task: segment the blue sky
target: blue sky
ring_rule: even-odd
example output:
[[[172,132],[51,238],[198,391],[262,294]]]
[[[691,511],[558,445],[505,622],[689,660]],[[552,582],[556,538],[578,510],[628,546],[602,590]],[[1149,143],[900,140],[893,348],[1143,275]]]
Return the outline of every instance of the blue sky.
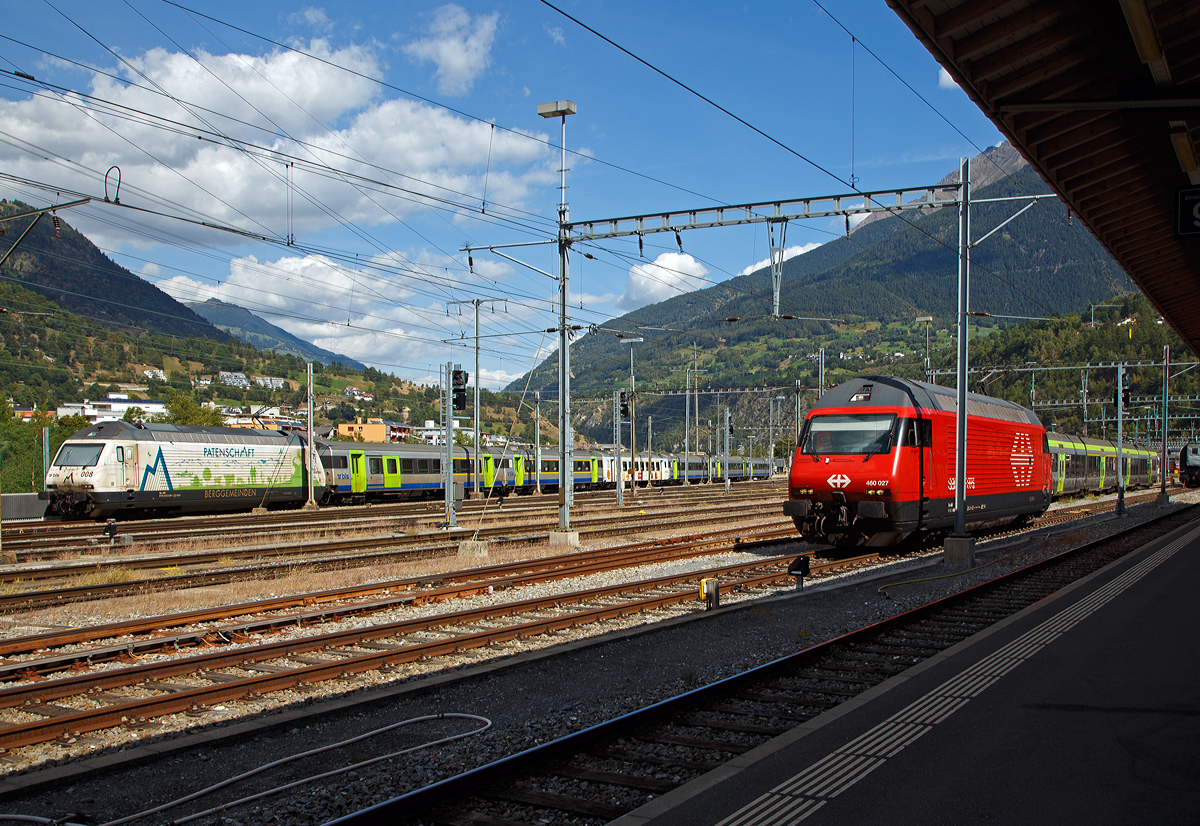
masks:
[[[553,337],[533,332],[554,325],[555,281],[491,254],[476,253],[472,273],[463,246],[544,241],[552,236],[559,193],[559,123],[536,116],[537,103],[569,99],[579,108],[567,121],[567,196],[572,220],[844,193],[853,174],[861,191],[929,185],[1001,137],[881,1],[823,0],[816,2],[563,2],[557,7],[788,147],[779,146],[541,2],[295,4],[144,0],[42,0],[6,6],[0,55],[0,196],[46,206],[59,190],[103,196],[106,169],[121,168],[121,204],[151,213],[97,203],[64,216],[119,262],[184,301],[214,297],[244,306],[297,335],[407,379],[432,384],[441,362],[472,362],[473,317],[456,303],[484,298],[482,384],[495,389],[525,372],[554,348]],[[642,258],[634,241],[608,241],[592,261],[572,256],[571,289],[574,323],[601,325],[631,309],[727,279],[768,258],[765,230],[760,226],[685,232],[682,255],[671,235],[648,236]],[[837,237],[840,221],[814,220],[788,228],[790,255]],[[538,269],[557,272],[555,246],[537,245],[511,252]],[[238,229],[272,242],[200,227],[197,221]]]

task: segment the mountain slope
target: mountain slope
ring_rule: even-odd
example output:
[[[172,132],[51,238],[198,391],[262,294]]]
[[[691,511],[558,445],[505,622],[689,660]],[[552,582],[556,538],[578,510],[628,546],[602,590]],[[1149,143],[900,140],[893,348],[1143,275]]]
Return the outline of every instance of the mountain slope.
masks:
[[[186,303],[186,307],[218,328],[262,350],[292,354],[304,360],[312,360],[327,365],[337,362],[357,370],[364,370],[366,365],[339,354],[322,349],[262,319],[242,307],[211,298],[206,301]]]
[[[48,298],[67,311],[96,321],[171,335],[202,337],[228,341],[228,335],[217,329],[158,288],[115,263],[61,218],[61,237],[56,236],[51,217],[47,214],[37,224],[7,261],[0,276]],[[34,219],[26,218],[5,222],[5,236],[0,239],[0,255],[7,251]],[[32,208],[22,203],[0,201],[0,214],[9,215],[27,211]]]

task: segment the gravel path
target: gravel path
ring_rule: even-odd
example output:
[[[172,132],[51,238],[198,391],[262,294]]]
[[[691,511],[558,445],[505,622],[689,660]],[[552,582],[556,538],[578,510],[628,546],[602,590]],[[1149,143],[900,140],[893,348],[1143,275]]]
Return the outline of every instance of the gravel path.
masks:
[[[123,744],[88,737],[55,747],[54,767],[18,774],[10,761],[10,775],[0,782],[0,812],[106,822],[174,799],[277,758],[335,743],[403,720],[451,712],[483,716],[494,723],[485,733],[406,755],[192,821],[207,825],[318,824],[437,780],[771,660],[985,580],[1163,512],[1153,505],[1140,505],[1122,520],[1107,515],[1047,532],[983,542],[976,551],[981,568],[946,578],[939,551],[905,558],[873,572],[844,574],[799,594],[782,591],[771,597],[744,598],[707,614],[694,605],[535,641],[537,647],[503,648],[465,654],[453,662],[414,666],[413,672],[347,680],[323,690],[260,701],[261,714],[249,722],[207,717],[208,727],[199,734],[175,735],[168,731],[129,732]],[[264,789],[478,728],[475,719],[444,719],[417,723],[265,773],[141,823],[156,823],[198,812]],[[1172,509],[1200,500],[1200,492],[1172,492]],[[890,587],[886,597],[877,592],[881,581],[922,581]]]

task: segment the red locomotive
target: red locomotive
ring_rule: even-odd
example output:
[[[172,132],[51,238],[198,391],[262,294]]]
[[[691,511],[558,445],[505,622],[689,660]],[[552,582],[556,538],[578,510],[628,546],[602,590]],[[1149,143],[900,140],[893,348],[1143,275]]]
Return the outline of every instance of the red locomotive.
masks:
[[[841,545],[883,546],[952,531],[955,521],[956,389],[892,377],[859,377],[828,391],[807,415],[792,462],[784,514],[791,516],[805,541]],[[1044,512],[1051,502],[1051,464],[1045,429],[1030,410],[1005,401],[971,393],[967,395],[966,529],[973,530],[1025,520]]]

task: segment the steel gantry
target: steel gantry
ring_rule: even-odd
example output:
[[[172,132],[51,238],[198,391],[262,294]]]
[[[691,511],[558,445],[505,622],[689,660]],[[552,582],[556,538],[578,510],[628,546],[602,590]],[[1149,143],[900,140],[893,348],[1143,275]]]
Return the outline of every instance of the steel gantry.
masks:
[[[568,244],[634,236],[639,238],[652,233],[672,232],[682,252],[680,231],[767,223],[770,241],[773,297],[772,316],[780,317],[780,295],[787,225],[789,221],[842,216],[849,223],[850,216],[884,212],[892,213],[954,206],[958,199],[959,183],[930,186],[718,206],[564,223],[565,236]]]

